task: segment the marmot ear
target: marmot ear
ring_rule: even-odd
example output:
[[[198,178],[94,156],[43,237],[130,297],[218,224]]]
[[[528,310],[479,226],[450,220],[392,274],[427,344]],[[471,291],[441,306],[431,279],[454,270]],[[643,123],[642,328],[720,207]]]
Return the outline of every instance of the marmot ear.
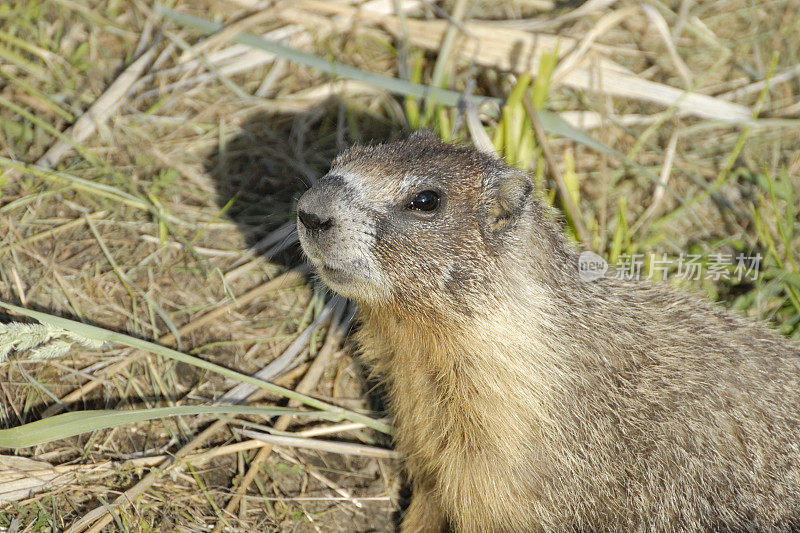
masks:
[[[483,196],[482,205],[480,211],[481,221],[481,229],[486,239],[490,242],[495,241],[514,227],[531,199],[533,194],[533,185],[528,175],[518,170],[507,169],[497,175],[491,170],[484,179]]]

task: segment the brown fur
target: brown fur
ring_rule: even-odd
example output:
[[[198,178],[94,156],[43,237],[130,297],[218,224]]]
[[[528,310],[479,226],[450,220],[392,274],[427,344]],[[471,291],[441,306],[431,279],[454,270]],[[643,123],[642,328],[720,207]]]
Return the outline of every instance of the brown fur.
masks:
[[[672,531],[743,530],[776,531],[800,528],[800,350],[773,331],[662,284],[601,279],[586,283],[578,276],[577,255],[544,205],[531,193],[528,178],[491,157],[467,149],[455,148],[422,134],[401,142],[369,148],[354,148],[337,158],[330,173],[300,201],[299,210],[329,218],[330,225],[316,232],[298,223],[302,245],[331,288],[361,303],[358,338],[364,357],[387,383],[397,431],[397,447],[404,455],[413,486],[412,501],[402,524],[402,531],[441,531],[448,525],[455,531]],[[409,194],[434,187],[446,198],[436,215],[418,216],[403,209]]]

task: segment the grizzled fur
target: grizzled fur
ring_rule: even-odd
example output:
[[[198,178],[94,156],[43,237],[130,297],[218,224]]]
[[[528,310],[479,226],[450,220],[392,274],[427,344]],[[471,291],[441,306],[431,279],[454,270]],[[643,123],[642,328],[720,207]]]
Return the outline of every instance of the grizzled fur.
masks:
[[[413,498],[402,525],[402,531],[477,531],[781,531],[800,527],[800,350],[770,330],[663,284],[602,279],[587,283],[578,276],[577,255],[523,174],[487,155],[447,145],[424,133],[388,145],[352,148],[336,159],[330,173],[301,198],[298,209],[309,225],[298,223],[302,246],[330,288],[361,303],[358,338],[365,357],[387,384],[397,429],[397,442],[413,484]],[[433,213],[418,213],[404,207],[421,190],[439,191],[443,202]]]

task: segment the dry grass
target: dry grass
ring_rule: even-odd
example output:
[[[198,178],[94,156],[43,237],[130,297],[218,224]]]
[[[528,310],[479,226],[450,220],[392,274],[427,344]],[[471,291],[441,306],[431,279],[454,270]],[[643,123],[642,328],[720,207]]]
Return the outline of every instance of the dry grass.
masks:
[[[210,38],[155,14],[155,4],[117,1],[29,0],[0,4],[0,224],[0,299],[152,340],[252,375],[282,354],[322,311],[327,295],[307,277],[276,289],[268,281],[303,263],[290,230],[295,200],[344,145],[395,138],[412,127],[431,126],[447,139],[470,139],[459,110],[392,95],[364,81],[332,79],[314,69],[231,41],[239,31],[248,31],[344,65],[427,84],[436,76],[450,89],[506,99],[523,71],[537,73],[542,57],[557,49],[560,56],[545,105],[629,160],[625,161],[555,135],[548,141],[594,249],[613,260],[635,253],[698,254],[704,262],[716,254],[759,253],[765,258],[757,281],[700,279],[683,284],[772,323],[788,336],[800,337],[800,273],[798,269],[800,170],[800,4],[797,0],[651,3],[649,11],[632,2],[591,1],[578,8],[547,1],[486,1],[467,9],[449,56],[436,56],[454,5],[422,2],[404,18],[370,11],[393,2],[374,2],[363,9],[333,0],[174,2],[172,8],[233,27]],[[0,511],[0,526],[16,531],[69,530],[381,531],[391,529],[402,482],[395,459],[345,454],[351,448],[296,448],[245,439],[236,428],[274,426],[298,436],[389,448],[386,437],[356,426],[304,419],[198,416],[159,420],[100,431],[19,451],[39,463],[6,461],[0,476],[6,502]],[[109,346],[99,351],[76,347],[66,357],[42,362],[19,357],[0,364],[0,413],[9,428],[63,411],[212,403],[237,384],[219,376],[128,348]],[[326,321],[273,381],[345,407],[382,416],[349,344]],[[543,168],[544,157],[532,133],[498,137],[514,119],[489,104],[480,108],[480,118],[501,152],[522,166]],[[666,107],[658,95],[689,87],[698,95]],[[249,398],[255,404],[284,404],[282,398],[261,394]],[[537,177],[560,207],[555,185],[539,170]],[[743,116],[756,120],[735,123],[719,119]],[[105,509],[114,501],[120,502],[113,517]]]

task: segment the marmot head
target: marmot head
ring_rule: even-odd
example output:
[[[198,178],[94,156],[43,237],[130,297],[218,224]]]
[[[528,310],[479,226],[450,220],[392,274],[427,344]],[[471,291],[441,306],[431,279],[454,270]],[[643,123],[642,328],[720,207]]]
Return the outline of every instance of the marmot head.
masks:
[[[528,248],[537,219],[545,218],[544,210],[534,194],[531,181],[525,173],[508,167],[498,159],[470,148],[459,148],[439,141],[429,131],[421,131],[401,141],[370,147],[353,147],[336,158],[329,173],[303,195],[298,204],[298,233],[303,249],[329,287],[339,293],[367,305],[411,307],[417,310],[461,303],[461,308],[475,307],[475,297],[490,298],[490,287],[510,256],[518,256],[522,248]],[[552,241],[552,236],[542,235],[541,241]]]

